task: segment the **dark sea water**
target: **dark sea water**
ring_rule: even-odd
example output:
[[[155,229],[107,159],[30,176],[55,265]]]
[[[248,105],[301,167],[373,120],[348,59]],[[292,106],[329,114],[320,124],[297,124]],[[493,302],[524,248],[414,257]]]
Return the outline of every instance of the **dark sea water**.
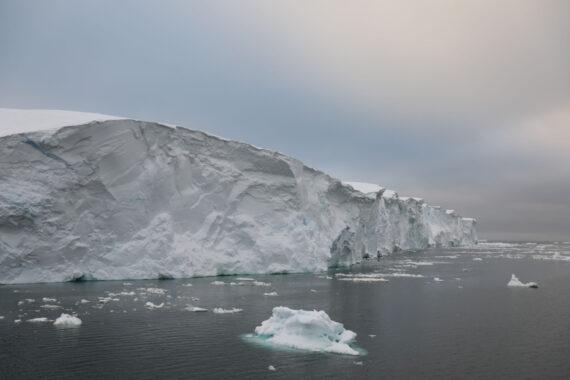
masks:
[[[122,281],[0,286],[0,358],[0,379],[129,379],[179,378],[194,379],[246,378],[251,379],[291,378],[370,379],[570,379],[570,243],[529,244],[481,244],[475,249],[436,249],[404,254],[355,266],[345,273],[400,273],[419,274],[425,277],[385,277],[389,282],[355,282],[342,280],[334,273],[293,275],[249,276],[272,286],[250,286],[212,285],[211,281],[238,282],[235,277],[202,278],[186,280],[144,281]],[[357,344],[368,353],[359,357],[275,349],[253,344],[242,338],[271,315],[272,307],[281,305],[295,308],[324,310],[336,321],[358,334]],[[84,322],[79,328],[61,329],[48,323],[29,323],[27,319],[39,317],[56,318],[63,312],[76,313]],[[523,281],[538,281],[539,289],[506,287],[513,272]],[[213,314],[213,307],[242,308],[243,312],[232,314]],[[211,309],[203,314],[183,309],[189,304]],[[150,310],[144,306],[147,300],[164,307]],[[161,288],[165,294],[156,294],[146,288]],[[277,291],[278,297],[267,297],[262,293]],[[59,309],[41,308],[45,304],[57,305]],[[41,301],[44,297],[57,299],[53,301]],[[277,369],[273,372],[267,369],[271,364]]]

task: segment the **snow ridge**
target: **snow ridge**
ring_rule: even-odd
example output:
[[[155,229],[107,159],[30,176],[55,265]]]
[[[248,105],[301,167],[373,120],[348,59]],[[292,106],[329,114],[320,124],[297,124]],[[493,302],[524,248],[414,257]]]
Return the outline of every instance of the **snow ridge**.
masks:
[[[463,219],[456,213],[447,213],[416,198],[399,198],[397,194],[383,189],[366,194],[288,156],[239,142],[226,140],[198,131],[148,122],[80,114],[81,124],[33,133],[28,125],[19,133],[0,138],[0,283],[16,283],[119,279],[172,278],[228,274],[302,272],[323,271],[329,266],[349,265],[368,257],[432,245],[468,245],[476,242],[475,219]],[[19,131],[8,121],[4,120],[0,111],[0,131]],[[42,126],[57,124],[43,120]]]

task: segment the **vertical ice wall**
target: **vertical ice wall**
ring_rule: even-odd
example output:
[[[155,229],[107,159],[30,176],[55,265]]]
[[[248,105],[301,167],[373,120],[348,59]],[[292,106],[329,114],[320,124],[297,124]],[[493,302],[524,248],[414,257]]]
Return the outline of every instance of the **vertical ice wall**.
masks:
[[[475,239],[474,221],[429,206],[420,199],[400,198],[394,193],[382,190],[366,194],[290,157],[242,143],[219,138],[197,131],[132,120],[109,120],[45,131],[0,137],[0,283],[64,281],[74,279],[105,279],[182,277],[238,273],[264,273],[318,271],[334,265],[348,265],[369,256],[436,245],[471,244]]]

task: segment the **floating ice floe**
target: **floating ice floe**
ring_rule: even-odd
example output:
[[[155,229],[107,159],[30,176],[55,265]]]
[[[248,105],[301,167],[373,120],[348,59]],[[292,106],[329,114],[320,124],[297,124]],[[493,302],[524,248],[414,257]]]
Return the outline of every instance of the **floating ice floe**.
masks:
[[[215,280],[217,281],[213,281],[209,284],[219,286],[223,285],[227,284],[226,283],[222,281],[219,281]]]
[[[352,355],[360,355],[359,351],[350,346],[354,343],[357,334],[352,331],[345,329],[343,325],[330,319],[325,311],[317,311],[297,310],[282,306],[273,308],[272,316],[255,328],[255,333],[253,337],[271,345],[318,352],[325,352]]]
[[[434,277],[433,280],[436,282],[442,282],[445,280],[442,280],[442,279],[438,277]]]
[[[43,300],[42,301],[47,303],[52,302],[56,302],[58,301],[54,298],[51,298],[45,297],[41,299]]]
[[[194,286],[190,283],[186,283],[181,286],[189,287],[191,287]]]
[[[338,278],[338,280],[345,281],[349,281],[359,283],[363,283],[384,282],[389,282],[389,280],[384,278],[366,277],[341,277],[343,278]]]
[[[476,257],[476,258],[471,259],[474,261],[482,261],[482,258],[480,258]]]
[[[86,299],[82,299],[81,298],[80,303],[83,304],[89,303],[92,302]]]
[[[149,309],[158,309],[164,307],[164,303],[156,304],[155,304],[152,302],[149,301],[145,303],[145,307]]]
[[[49,322],[50,320],[48,318],[44,317],[40,317],[36,318],[29,319],[25,322],[36,323],[40,323]]]
[[[54,326],[59,327],[65,328],[76,327],[80,326],[82,323],[81,319],[75,316],[63,313],[53,322]]]
[[[276,371],[276,369],[273,365],[269,365],[268,368],[268,370],[272,371]]]
[[[255,281],[255,279],[254,278],[244,277],[239,277],[235,279],[238,281]]]
[[[208,309],[195,306],[189,305],[185,308],[185,310],[195,312],[207,312],[208,310]]]
[[[123,284],[122,282],[123,286],[130,286],[133,284],[129,282],[123,282]]]
[[[63,308],[59,305],[45,304],[47,305],[42,305],[39,307],[46,309],[58,309]]]
[[[243,309],[235,308],[228,309],[218,308],[214,308],[213,311],[216,314],[229,314],[238,313],[242,311],[243,311]]]
[[[150,288],[140,288],[136,289],[139,290],[142,292],[146,293],[162,295],[166,294],[166,289],[149,287]]]
[[[278,296],[278,293],[275,291],[270,292],[264,293],[264,296]]]
[[[511,280],[506,284],[510,287],[523,287],[534,288],[538,288],[538,284],[535,282],[522,283],[516,276],[515,274],[512,274]]]
[[[5,317],[4,316],[0,316],[0,320],[3,320]]]

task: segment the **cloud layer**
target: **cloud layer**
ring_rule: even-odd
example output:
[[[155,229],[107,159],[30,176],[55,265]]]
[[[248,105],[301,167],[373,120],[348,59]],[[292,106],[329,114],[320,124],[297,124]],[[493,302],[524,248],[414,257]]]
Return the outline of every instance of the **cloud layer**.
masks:
[[[237,1],[119,1],[7,1],[0,2],[0,106],[9,107],[71,109],[174,122],[279,150],[298,157],[343,179],[373,182],[459,210],[462,214],[479,217],[482,236],[497,239],[570,240],[570,48],[570,3],[566,1],[505,0],[500,2],[435,0],[427,1]]]

